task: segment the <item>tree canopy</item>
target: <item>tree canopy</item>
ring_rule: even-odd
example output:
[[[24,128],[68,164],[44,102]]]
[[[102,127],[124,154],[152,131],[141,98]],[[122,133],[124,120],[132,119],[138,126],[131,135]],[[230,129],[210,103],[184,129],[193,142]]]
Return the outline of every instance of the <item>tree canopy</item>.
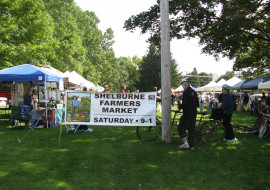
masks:
[[[252,70],[254,74],[258,76],[268,73],[270,68],[270,19],[270,1],[266,0],[239,0],[235,1],[225,0],[169,0],[170,24],[170,36],[177,39],[199,37],[200,43],[203,47],[202,52],[213,55],[217,58],[222,55],[235,60],[234,70],[238,70],[245,69]],[[137,27],[141,29],[141,33],[151,33],[150,41],[158,45],[160,44],[160,7],[158,2],[147,11],[131,17],[125,21],[124,28],[129,31],[134,31]]]
[[[156,87],[159,89],[161,88],[161,53],[160,48],[156,47],[152,44],[150,44],[148,50],[147,54],[143,57],[141,64],[139,66],[140,79],[137,85],[138,87],[144,91],[153,91],[153,88]],[[171,88],[175,88],[179,86],[180,78],[180,74],[178,71],[176,61],[171,57],[170,61],[171,65]]]
[[[38,66],[50,65],[55,68],[64,72],[68,70],[72,71],[74,70],[93,83],[102,85],[106,84],[110,85],[112,91],[119,87],[118,83],[119,71],[119,64],[112,47],[114,42],[113,30],[109,28],[104,33],[98,28],[99,20],[94,12],[83,11],[75,4],[74,0],[12,0],[0,0],[0,69],[27,63]]]

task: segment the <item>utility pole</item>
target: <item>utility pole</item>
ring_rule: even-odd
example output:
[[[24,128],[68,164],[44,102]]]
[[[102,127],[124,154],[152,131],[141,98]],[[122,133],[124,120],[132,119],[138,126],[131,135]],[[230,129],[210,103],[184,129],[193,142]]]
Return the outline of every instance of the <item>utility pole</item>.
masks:
[[[171,142],[171,75],[170,54],[170,44],[169,23],[169,0],[161,0],[160,3],[161,25],[161,77],[162,105],[162,141],[169,142]]]

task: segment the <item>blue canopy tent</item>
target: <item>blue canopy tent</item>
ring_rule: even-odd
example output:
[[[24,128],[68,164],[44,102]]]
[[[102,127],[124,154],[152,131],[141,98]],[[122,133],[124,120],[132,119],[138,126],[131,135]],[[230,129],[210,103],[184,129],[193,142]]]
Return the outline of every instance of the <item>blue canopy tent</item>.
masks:
[[[60,91],[61,90],[63,90],[63,77],[58,76],[44,69],[28,64],[22,64],[24,65],[15,66],[10,68],[4,69],[0,71],[0,81],[21,81],[19,82],[26,81],[37,81],[44,82],[45,88],[46,90],[46,82],[59,82]],[[18,104],[18,102],[12,101],[12,105],[13,105],[15,109]],[[46,108],[46,121],[48,118],[47,109],[47,105]],[[47,128],[48,126],[48,121],[47,123]],[[19,93],[14,93],[14,94],[18,94]],[[13,91],[11,91],[12,93],[13,94]]]
[[[261,77],[260,77],[256,79],[250,81],[242,85],[242,89],[256,89],[258,88],[258,84],[261,82],[265,82],[270,80],[270,76],[263,76]]]
[[[252,80],[249,79],[245,79],[232,86],[230,87],[234,90],[241,90],[243,85],[248,82]]]
[[[63,81],[63,78],[41,68],[28,64],[22,64],[24,65],[15,66],[10,68],[4,69],[0,71],[0,81],[39,81],[56,82]]]

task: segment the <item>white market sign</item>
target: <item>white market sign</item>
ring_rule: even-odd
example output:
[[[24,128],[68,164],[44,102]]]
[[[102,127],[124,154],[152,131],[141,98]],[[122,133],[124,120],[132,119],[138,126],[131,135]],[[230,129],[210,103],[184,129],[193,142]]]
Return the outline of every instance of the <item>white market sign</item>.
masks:
[[[156,92],[136,93],[94,93],[78,91],[66,91],[66,119],[66,124],[75,124],[98,125],[128,126],[152,126],[156,125]]]

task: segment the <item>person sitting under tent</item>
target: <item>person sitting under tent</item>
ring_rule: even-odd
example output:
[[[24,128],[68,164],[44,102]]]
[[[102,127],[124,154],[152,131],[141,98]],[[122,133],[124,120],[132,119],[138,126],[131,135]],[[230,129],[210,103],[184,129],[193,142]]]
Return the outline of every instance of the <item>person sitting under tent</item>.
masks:
[[[30,116],[29,117],[27,115],[30,115],[30,114],[33,108],[33,104],[32,89],[30,88],[28,88],[26,93],[24,97],[24,101],[23,105],[24,104],[22,108],[25,116],[27,118],[26,122],[25,120],[25,126],[29,128],[30,119]],[[29,121],[28,119],[28,118],[29,118]]]

